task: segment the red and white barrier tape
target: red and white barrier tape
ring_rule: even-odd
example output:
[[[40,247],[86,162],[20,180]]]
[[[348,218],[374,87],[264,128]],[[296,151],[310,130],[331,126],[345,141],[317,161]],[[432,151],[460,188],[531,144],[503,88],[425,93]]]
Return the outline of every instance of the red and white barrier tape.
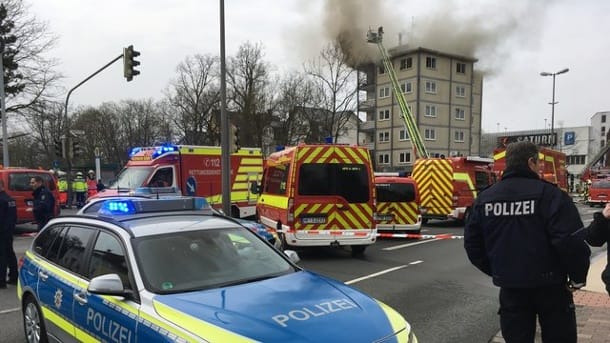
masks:
[[[421,234],[411,234],[383,233],[377,233],[377,237],[382,238],[401,238],[424,239],[463,239],[463,236],[450,234],[439,234],[435,235]]]

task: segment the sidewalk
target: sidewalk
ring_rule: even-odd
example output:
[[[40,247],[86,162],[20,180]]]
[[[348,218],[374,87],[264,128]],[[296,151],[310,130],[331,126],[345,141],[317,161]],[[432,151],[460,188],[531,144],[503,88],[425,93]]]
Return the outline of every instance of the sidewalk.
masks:
[[[601,273],[606,264],[606,253],[600,254],[593,260],[589,270],[586,287],[574,293],[574,302],[576,306],[576,311],[578,338],[578,343],[610,343],[610,298],[601,279]],[[493,343],[505,343],[500,331],[488,342]],[[542,342],[538,327],[535,342],[538,343]]]

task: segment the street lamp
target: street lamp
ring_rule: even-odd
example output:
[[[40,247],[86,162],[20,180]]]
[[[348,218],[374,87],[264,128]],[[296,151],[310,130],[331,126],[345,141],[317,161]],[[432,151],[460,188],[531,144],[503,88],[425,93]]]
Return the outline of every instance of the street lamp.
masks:
[[[553,141],[552,142],[552,148],[556,147],[555,146],[555,142],[556,140],[554,134],[554,107],[557,102],[555,100],[555,76],[561,74],[569,72],[569,68],[566,68],[554,73],[544,72],[539,73],[542,76],[552,76],[553,78],[552,102],[550,104],[552,105],[551,124],[551,136]]]

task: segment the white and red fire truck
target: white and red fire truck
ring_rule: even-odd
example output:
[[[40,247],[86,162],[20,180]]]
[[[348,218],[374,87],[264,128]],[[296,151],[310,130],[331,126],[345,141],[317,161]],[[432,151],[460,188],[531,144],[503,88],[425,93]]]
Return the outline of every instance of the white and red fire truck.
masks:
[[[94,197],[103,197],[126,193],[134,194],[141,193],[171,193],[206,197],[209,203],[216,208],[222,208],[221,155],[221,148],[213,146],[164,145],[151,147],[137,147],[131,149],[128,162],[112,184]],[[236,152],[231,154],[230,160],[231,168],[230,186],[231,194],[231,216],[241,218],[253,216],[256,212],[256,203],[258,196],[250,190],[252,184],[256,184],[261,180],[263,168],[263,158],[260,148],[241,148]]]

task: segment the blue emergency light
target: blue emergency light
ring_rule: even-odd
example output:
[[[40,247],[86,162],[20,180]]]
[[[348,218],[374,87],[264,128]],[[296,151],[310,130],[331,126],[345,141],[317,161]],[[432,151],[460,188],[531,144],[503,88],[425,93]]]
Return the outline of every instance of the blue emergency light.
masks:
[[[178,151],[178,147],[173,145],[163,145],[155,148],[155,150],[152,154],[152,157],[153,159],[158,157],[166,153],[177,151]]]
[[[204,197],[188,197],[176,196],[176,197],[157,199],[148,198],[130,199],[118,199],[106,200],[98,210],[98,214],[108,216],[119,216],[132,215],[142,213],[149,213],[173,211],[203,211],[203,214],[212,214],[212,208]]]
[[[141,151],[142,151],[142,147],[134,147],[129,150],[128,155],[129,159],[133,158],[131,157],[133,156]]]
[[[124,215],[133,214],[137,213],[134,203],[130,200],[109,200],[104,202],[98,212],[102,214],[111,215]]]

